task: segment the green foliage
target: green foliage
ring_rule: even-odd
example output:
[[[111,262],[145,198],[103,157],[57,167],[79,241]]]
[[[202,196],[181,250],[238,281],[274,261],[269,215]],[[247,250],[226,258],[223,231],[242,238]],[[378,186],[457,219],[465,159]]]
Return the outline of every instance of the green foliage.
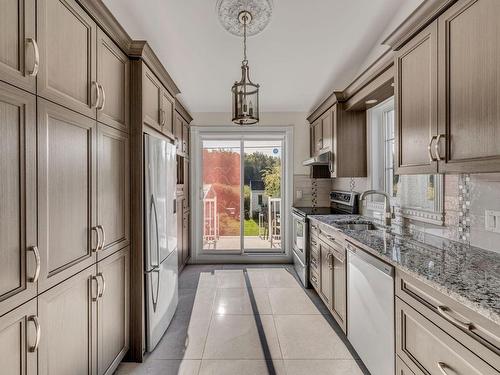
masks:
[[[244,161],[244,184],[249,185],[251,180],[262,180],[262,172],[276,165],[280,165],[280,158],[263,154],[259,152],[254,152],[249,154],[245,154]]]
[[[263,171],[262,175],[265,187],[265,191],[268,196],[272,198],[276,198],[280,197],[281,191],[281,168],[280,164],[271,167]]]
[[[258,224],[255,220],[249,219],[250,220],[245,220],[244,225],[244,235],[247,236],[258,236],[259,234],[259,229]]]

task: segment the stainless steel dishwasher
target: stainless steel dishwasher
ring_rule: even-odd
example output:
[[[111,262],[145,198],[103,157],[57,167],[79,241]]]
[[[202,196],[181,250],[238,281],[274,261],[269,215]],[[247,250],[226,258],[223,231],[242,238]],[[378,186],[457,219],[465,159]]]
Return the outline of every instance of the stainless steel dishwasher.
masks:
[[[349,340],[372,375],[382,375],[395,374],[394,298],[394,268],[352,244],[348,244],[347,248],[348,262],[347,276],[348,280],[347,315],[347,334]]]

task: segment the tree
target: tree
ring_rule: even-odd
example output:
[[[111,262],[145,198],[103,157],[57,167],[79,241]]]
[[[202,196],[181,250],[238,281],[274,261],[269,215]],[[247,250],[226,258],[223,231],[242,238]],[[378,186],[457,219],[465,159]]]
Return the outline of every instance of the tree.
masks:
[[[280,197],[281,189],[281,168],[280,163],[267,169],[262,172],[263,181],[264,181],[266,195],[272,198],[276,198]]]

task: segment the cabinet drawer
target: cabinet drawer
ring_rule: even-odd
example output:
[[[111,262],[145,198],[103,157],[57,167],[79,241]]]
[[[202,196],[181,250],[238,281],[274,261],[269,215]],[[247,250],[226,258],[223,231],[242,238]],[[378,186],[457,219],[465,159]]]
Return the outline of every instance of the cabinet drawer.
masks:
[[[316,291],[318,292],[319,288],[319,277],[317,272],[311,269],[309,277],[311,284]]]
[[[488,375],[499,374],[496,370],[479,357],[474,354],[465,347],[427,319],[410,306],[396,297],[396,353],[410,368],[416,374],[422,374],[441,375],[445,374],[464,375]]]
[[[314,221],[310,221],[309,229],[310,235],[311,237],[315,236],[318,237],[319,235],[319,226],[318,222]]]
[[[397,269],[396,276],[396,295],[447,332],[469,349],[492,364],[496,364],[496,368],[500,370],[500,327],[484,317],[468,308],[417,279]]]
[[[319,255],[317,252],[313,251],[311,251],[310,256],[310,269],[314,271],[318,274],[319,272],[320,261],[319,260]]]
[[[319,239],[327,244],[328,246],[337,248],[340,252],[345,245],[344,238],[341,233],[337,230],[329,226],[325,225],[320,225],[319,230]]]
[[[319,238],[315,236],[310,236],[310,248],[311,252],[314,252],[318,254],[319,252],[318,245],[319,247]]]

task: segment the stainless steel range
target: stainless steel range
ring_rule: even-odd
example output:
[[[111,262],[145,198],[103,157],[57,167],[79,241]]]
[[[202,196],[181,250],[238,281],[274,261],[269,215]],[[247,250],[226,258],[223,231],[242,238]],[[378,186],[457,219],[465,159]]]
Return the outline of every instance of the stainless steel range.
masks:
[[[348,214],[357,214],[359,211],[358,200],[359,194],[355,192],[337,191],[330,192],[330,207],[292,207],[293,231],[293,260],[295,269],[304,286],[309,288],[309,277],[308,273],[309,259],[308,228],[308,216],[313,215]]]

